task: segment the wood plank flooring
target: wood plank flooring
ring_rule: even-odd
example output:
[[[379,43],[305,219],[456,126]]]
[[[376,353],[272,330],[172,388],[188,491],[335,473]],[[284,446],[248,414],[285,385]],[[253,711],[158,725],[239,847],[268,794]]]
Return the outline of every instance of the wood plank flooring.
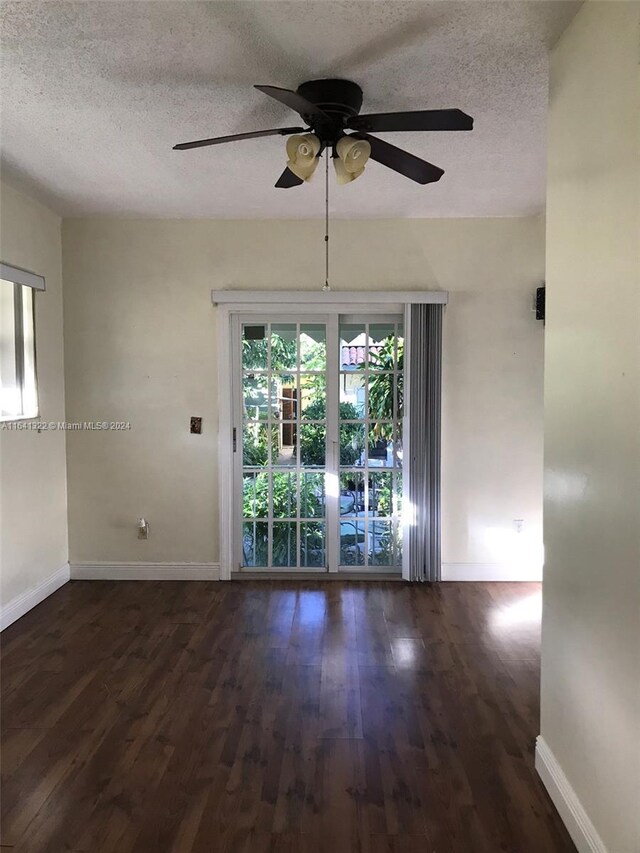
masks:
[[[539,651],[538,584],[445,584],[431,586],[386,582],[73,582],[68,584],[2,634],[2,848],[20,853],[496,853],[561,853],[575,849],[533,768],[534,739],[538,731]]]

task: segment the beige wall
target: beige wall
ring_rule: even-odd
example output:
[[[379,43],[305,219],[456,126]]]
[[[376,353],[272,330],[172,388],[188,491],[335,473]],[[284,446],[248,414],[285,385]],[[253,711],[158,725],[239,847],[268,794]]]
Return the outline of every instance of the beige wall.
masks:
[[[215,311],[210,302],[211,288],[319,288],[322,282],[324,249],[321,222],[123,221],[102,219],[63,222],[67,415],[70,420],[131,420],[130,432],[67,434],[71,562],[110,561],[217,562],[216,397]],[[527,570],[541,543],[543,329],[531,312],[532,292],[544,276],[544,223],[534,219],[335,222],[331,262],[334,289],[443,288],[453,293],[445,319],[444,470],[444,560],[453,563],[507,563],[515,577]],[[137,541],[134,522],[142,515],[152,524],[149,541]],[[187,433],[191,414],[204,416],[202,437]],[[525,518],[525,530],[519,539],[512,534],[512,519]]]
[[[585,3],[556,48],[552,59],[547,222],[547,321],[545,378],[545,565],[542,678],[542,734],[610,853],[638,853],[640,846],[640,273],[638,258],[640,227],[639,163],[640,81],[638,62],[639,3]]]
[[[0,429],[0,514],[1,596],[3,606],[37,586],[67,562],[67,530],[65,440],[64,432]],[[61,271],[61,219],[39,204],[2,183],[0,197],[0,253],[2,260],[45,276],[46,290],[35,295],[37,366],[41,421],[64,421],[63,318]]]

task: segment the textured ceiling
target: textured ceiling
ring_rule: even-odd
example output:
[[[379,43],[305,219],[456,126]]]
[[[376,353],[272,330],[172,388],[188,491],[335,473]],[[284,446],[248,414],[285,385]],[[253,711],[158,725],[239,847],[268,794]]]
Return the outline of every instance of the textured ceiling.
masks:
[[[323,216],[323,182],[319,173],[311,184],[284,191],[272,187],[284,164],[284,138],[277,137],[180,152],[170,150],[179,141],[298,123],[296,115],[252,88],[253,82],[293,88],[306,79],[335,76],[353,79],[364,89],[363,112],[458,107],[475,117],[472,133],[380,134],[446,170],[440,183],[422,187],[372,162],[363,177],[349,186],[332,186],[332,214],[345,218],[513,216],[538,212],[544,207],[548,52],[580,5],[576,2],[387,2],[337,2],[245,0],[241,2],[6,2],[2,4],[2,101],[0,140],[5,174],[11,181],[30,189],[65,215],[258,218],[295,218]]]

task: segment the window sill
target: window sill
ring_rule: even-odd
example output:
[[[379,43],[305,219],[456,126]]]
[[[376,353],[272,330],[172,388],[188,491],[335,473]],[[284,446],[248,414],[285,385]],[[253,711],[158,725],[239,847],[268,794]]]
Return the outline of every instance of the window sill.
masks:
[[[23,423],[29,421],[37,422],[40,418],[38,413],[34,414],[27,415],[7,416],[0,416],[0,423],[8,424],[15,423]]]

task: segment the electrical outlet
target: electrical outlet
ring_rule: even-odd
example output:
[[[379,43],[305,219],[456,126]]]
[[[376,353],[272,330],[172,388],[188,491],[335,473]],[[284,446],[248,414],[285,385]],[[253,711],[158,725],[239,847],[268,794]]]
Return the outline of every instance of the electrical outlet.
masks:
[[[139,518],[137,524],[137,531],[138,539],[144,540],[148,539],[149,535],[149,523],[143,518]]]
[[[190,434],[202,434],[202,417],[196,416],[192,416],[190,419]]]
[[[523,531],[524,523],[524,519],[514,519],[513,522],[513,527],[516,533],[522,533]]]

